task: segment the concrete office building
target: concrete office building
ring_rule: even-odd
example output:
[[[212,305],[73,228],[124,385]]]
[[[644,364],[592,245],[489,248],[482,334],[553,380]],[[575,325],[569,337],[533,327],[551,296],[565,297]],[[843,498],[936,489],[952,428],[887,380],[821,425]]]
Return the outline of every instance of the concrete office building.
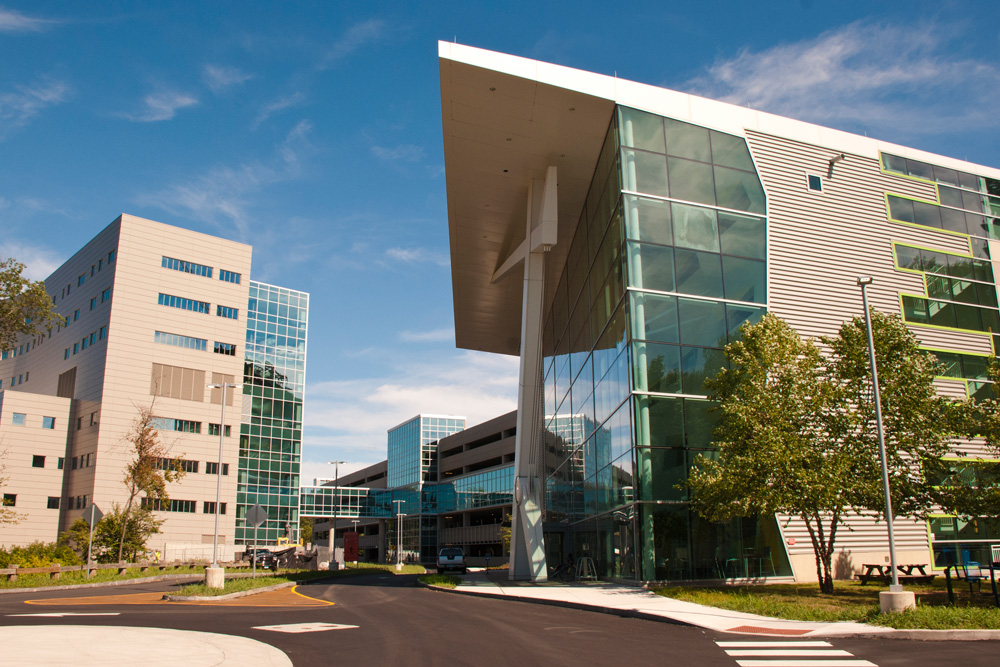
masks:
[[[140,407],[152,405],[160,438],[188,473],[169,487],[170,505],[153,509],[165,523],[149,545],[170,557],[210,557],[214,532],[216,485],[221,472],[220,541],[223,556],[231,555],[245,507],[236,507],[239,470],[239,503],[258,502],[257,461],[261,433],[283,440],[284,462],[274,469],[288,467],[288,486],[297,486],[304,362],[305,295],[250,282],[251,246],[127,215],[120,216],[47,278],[45,284],[65,322],[44,335],[19,340],[15,349],[0,353],[0,426],[8,469],[4,493],[15,495],[15,509],[28,515],[20,524],[0,527],[0,544],[10,545],[53,540],[95,502],[105,513],[126,499],[122,478],[130,450],[125,438]],[[282,334],[269,333],[267,301],[273,293],[275,302],[294,294],[301,312],[295,314],[297,333],[286,336],[288,323],[281,324]],[[273,392],[279,366],[281,382],[295,382],[296,400],[281,401],[281,417],[288,411],[288,428],[271,427],[272,400],[265,407],[258,396]],[[297,523],[297,493],[283,492],[295,500],[283,504],[292,511],[279,514],[280,499],[272,501],[275,534],[282,518]],[[225,425],[221,420],[223,391],[208,384],[244,384],[245,390],[226,390]],[[294,373],[275,361],[276,350],[295,359]],[[219,462],[220,431],[225,446]]]
[[[593,558],[601,576],[638,580],[691,579],[761,575],[815,579],[815,565],[806,527],[793,517],[751,517],[723,525],[709,524],[691,513],[684,492],[676,488],[697,454],[711,450],[713,419],[703,386],[741,325],[772,311],[805,336],[833,335],[844,321],[863,312],[856,276],[872,275],[872,307],[902,316],[923,345],[946,362],[945,376],[936,381],[941,394],[960,397],[981,390],[1000,326],[992,257],[999,257],[1000,170],[669,90],[450,43],[438,44],[457,346],[520,357],[521,372],[515,448],[512,578],[545,578],[545,562],[570,551]],[[937,563],[960,550],[982,557],[991,541],[1000,541],[993,522],[964,523],[951,516],[896,523],[897,550],[903,562]],[[887,551],[885,528],[869,517],[854,516],[836,541],[841,576],[865,562],[880,562]],[[981,446],[961,445],[975,456],[989,456]]]

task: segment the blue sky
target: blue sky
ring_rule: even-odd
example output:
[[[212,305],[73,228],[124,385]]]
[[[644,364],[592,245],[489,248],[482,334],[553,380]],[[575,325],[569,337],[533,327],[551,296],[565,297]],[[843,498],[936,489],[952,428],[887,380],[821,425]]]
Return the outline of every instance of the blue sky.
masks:
[[[515,407],[517,360],[454,349],[436,41],[447,40],[683,90],[1000,168],[1000,2],[853,1],[562,3],[245,3],[81,3],[36,1],[0,3],[0,252],[26,262],[33,277],[42,278],[122,212],[254,244],[253,278],[312,293],[302,482],[331,473],[324,460],[345,460],[344,471],[385,458],[386,430],[418,412],[466,415],[472,425]]]

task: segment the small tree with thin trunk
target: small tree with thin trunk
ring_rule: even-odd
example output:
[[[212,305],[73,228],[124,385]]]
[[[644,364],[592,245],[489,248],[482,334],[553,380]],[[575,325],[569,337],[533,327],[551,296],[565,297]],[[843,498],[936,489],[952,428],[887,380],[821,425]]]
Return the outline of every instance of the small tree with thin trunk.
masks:
[[[13,347],[19,335],[38,335],[56,326],[58,316],[51,298],[45,289],[44,282],[29,280],[22,275],[25,266],[13,259],[0,260],[0,349],[8,349]]]
[[[125,439],[131,449],[131,458],[125,468],[123,482],[127,490],[127,499],[120,511],[119,526],[118,560],[121,561],[129,526],[135,524],[132,519],[136,509],[136,502],[141,496],[147,499],[152,508],[162,507],[169,502],[168,483],[179,480],[185,473],[179,458],[169,456],[169,447],[160,441],[152,406],[140,406]]]

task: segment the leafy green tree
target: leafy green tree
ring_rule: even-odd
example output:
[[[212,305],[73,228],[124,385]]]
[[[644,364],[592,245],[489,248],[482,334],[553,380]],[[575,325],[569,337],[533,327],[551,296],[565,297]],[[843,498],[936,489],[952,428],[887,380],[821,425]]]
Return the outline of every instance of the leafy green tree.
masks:
[[[710,398],[717,401],[720,417],[715,433],[717,458],[700,456],[687,481],[695,511],[712,522],[757,515],[787,514],[799,517],[808,527],[821,591],[833,592],[833,557],[837,534],[848,512],[867,511],[885,513],[864,320],[859,318],[843,324],[837,337],[823,339],[831,354],[825,356],[814,339],[802,339],[788,324],[769,313],[756,324],[743,326],[741,339],[726,347],[728,366],[706,382]],[[873,326],[882,394],[887,456],[896,515],[915,515],[928,511],[935,498],[933,481],[947,450],[952,421],[942,418],[948,407],[933,391],[935,359],[918,348],[916,340],[899,318],[873,313]]]
[[[59,317],[42,281],[31,281],[22,275],[25,266],[13,259],[0,260],[0,349],[8,349],[13,347],[19,335],[35,335],[45,332],[55,326]]]
[[[180,458],[169,456],[169,447],[160,441],[152,405],[140,407],[125,438],[130,447],[131,457],[125,468],[123,479],[128,494],[125,505],[120,508],[121,518],[117,521],[118,541],[117,558],[120,563],[126,551],[126,543],[132,530],[139,536],[149,530],[152,522],[157,522],[153,532],[157,532],[159,524],[149,510],[154,507],[161,507],[170,502],[166,483],[177,481],[185,475]],[[147,507],[137,507],[136,503],[141,494],[149,502]]]
[[[313,542],[313,535],[315,519],[312,517],[300,517],[300,538],[304,545]]]

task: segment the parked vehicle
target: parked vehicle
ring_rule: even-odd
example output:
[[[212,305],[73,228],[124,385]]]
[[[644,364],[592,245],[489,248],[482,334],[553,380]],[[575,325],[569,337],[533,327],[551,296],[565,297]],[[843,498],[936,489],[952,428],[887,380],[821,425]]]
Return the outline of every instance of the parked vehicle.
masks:
[[[247,549],[243,556],[244,560],[248,560],[251,564],[255,563],[259,567],[264,568],[277,569],[277,557],[270,549],[260,548],[256,549]]]
[[[437,573],[441,574],[447,571],[458,571],[463,574],[467,573],[467,568],[463,549],[459,547],[445,547],[440,550],[437,559]]]

